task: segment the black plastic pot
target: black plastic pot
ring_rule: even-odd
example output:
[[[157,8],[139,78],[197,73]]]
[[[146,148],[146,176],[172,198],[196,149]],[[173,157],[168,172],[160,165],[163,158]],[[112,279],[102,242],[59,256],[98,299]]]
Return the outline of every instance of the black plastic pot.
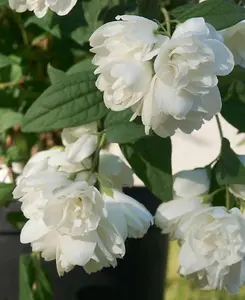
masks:
[[[57,276],[55,262],[43,263],[50,275],[52,281],[54,292],[54,300],[96,300],[104,298],[108,300],[163,300],[163,292],[166,266],[168,243],[167,236],[161,235],[159,229],[152,227],[142,240],[128,239],[126,243],[127,254],[119,263],[116,268],[106,268],[99,272],[89,275],[84,272],[82,268],[78,267],[61,278]],[[1,210],[0,215],[0,224],[1,228],[0,239],[0,300],[18,300],[18,265],[19,253],[29,251],[30,248],[20,244],[19,239],[19,233],[15,231],[6,223],[5,218],[6,211]],[[135,188],[125,189],[125,192],[142,203],[154,214],[159,202],[146,188],[136,187]]]

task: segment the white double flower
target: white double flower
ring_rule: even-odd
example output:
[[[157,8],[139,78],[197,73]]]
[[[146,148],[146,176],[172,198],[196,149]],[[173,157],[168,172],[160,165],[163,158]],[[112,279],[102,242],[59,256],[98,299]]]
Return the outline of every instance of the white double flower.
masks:
[[[119,16],[117,21],[108,23],[99,28],[90,38],[90,43],[95,54],[93,62],[99,68],[94,72],[100,74],[97,81],[97,87],[104,92],[104,101],[107,107],[115,111],[119,111],[131,107],[135,116],[140,115],[148,135],[150,128],[162,137],[171,136],[179,129],[186,133],[191,133],[194,129],[199,130],[205,120],[209,120],[221,110],[221,97],[217,86],[218,82],[217,76],[224,76],[230,73],[234,66],[234,60],[231,51],[224,45],[222,36],[210,25],[206,23],[203,18],[193,18],[177,26],[171,38],[157,33],[158,25],[151,21],[141,17],[133,16]]]
[[[205,119],[208,120],[221,110],[221,97],[217,86],[218,82],[217,76],[223,76],[229,74],[232,70],[234,65],[233,56],[227,47],[222,43],[222,39],[213,27],[205,22],[203,18],[193,18],[177,26],[171,38],[162,45],[154,63],[154,69],[156,74],[153,79],[148,94],[143,101],[142,110],[142,120],[148,132],[151,127],[159,136],[165,137],[174,134],[177,129],[179,129],[186,133],[190,133],[195,129],[200,129]]]
[[[115,18],[119,21],[110,22],[102,26],[94,32],[90,38],[91,51],[95,54],[93,62],[98,67],[95,72],[99,76],[96,84],[99,89],[104,92],[104,101],[106,106],[112,110],[119,111],[139,104],[142,99],[148,91],[153,74],[152,69],[152,65],[150,61],[158,52],[162,41],[166,37],[154,34],[158,27],[157,23],[142,17],[125,15]]]
[[[184,171],[177,174],[174,179],[174,200],[160,205],[157,211],[155,219],[157,225],[162,229],[164,233],[170,233],[172,238],[178,240],[180,245],[179,266],[179,273],[185,277],[194,279],[202,289],[224,289],[233,294],[238,293],[240,287],[245,281],[245,239],[244,235],[245,229],[245,217],[236,207],[229,211],[224,207],[211,207],[210,205],[202,203],[204,195],[208,193],[210,184],[208,174],[206,169],[197,169],[192,171]]]
[[[66,129],[62,133],[62,139],[65,145],[65,149],[57,148],[40,152],[31,158],[25,167],[13,194],[14,198],[18,198],[22,203],[21,209],[28,220],[21,232],[21,243],[31,243],[33,251],[41,252],[42,257],[47,261],[55,259],[59,276],[69,271],[76,265],[82,266],[89,273],[97,271],[104,267],[117,266],[117,259],[125,256],[125,239],[128,237],[141,238],[147,231],[153,220],[151,215],[144,206],[122,192],[123,186],[131,186],[133,182],[133,172],[119,158],[105,151],[100,152],[99,176],[105,184],[100,192],[94,185],[97,175],[91,173],[91,156],[97,148],[98,140],[96,125],[91,124],[84,126]]]

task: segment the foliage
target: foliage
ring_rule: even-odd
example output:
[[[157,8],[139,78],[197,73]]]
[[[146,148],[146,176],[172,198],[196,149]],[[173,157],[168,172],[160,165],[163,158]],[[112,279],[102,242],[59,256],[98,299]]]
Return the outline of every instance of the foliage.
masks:
[[[19,272],[20,293],[19,300],[52,300],[52,291],[49,280],[47,276],[46,272],[43,268],[40,263],[40,257],[37,255],[24,254],[20,256],[19,264],[20,274]]]

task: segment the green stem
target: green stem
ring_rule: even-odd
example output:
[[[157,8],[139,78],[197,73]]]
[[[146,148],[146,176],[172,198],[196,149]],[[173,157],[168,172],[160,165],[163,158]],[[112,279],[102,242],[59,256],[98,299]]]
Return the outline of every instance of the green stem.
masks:
[[[220,188],[215,191],[208,196],[211,196],[212,197],[219,193],[225,189],[223,186],[222,188]]]
[[[41,257],[41,256],[40,252],[32,252],[31,256],[32,256],[38,260],[36,261],[40,261]]]
[[[174,23],[172,24],[180,24],[180,21],[176,20],[168,20],[168,23],[170,24]],[[166,20],[165,22],[160,25],[164,26],[168,24],[167,23]]]
[[[27,34],[21,18],[20,14],[15,12],[12,12],[13,16],[14,19],[20,30],[22,36],[23,42],[25,46],[29,47],[29,41],[28,36]]]
[[[103,133],[100,138],[99,143],[94,155],[93,160],[91,171],[93,173],[98,171],[99,157],[100,152],[104,145],[105,139],[105,134]]]
[[[215,115],[216,120],[219,132],[219,133],[221,139],[221,143],[223,139],[223,133],[221,123],[219,118],[218,115]]]
[[[167,32],[170,37],[171,35],[171,31],[170,20],[168,12],[163,6],[161,9],[161,10],[164,16],[166,25]]]
[[[224,191],[224,189],[226,188],[222,187],[216,190],[210,194],[206,196],[204,196],[204,201],[202,202],[207,203],[211,202],[213,197],[217,194],[223,191]]]
[[[228,187],[226,187],[226,207],[229,211],[230,209],[230,196]]]
[[[17,81],[7,82],[0,82],[0,89],[2,89],[15,86],[20,85],[23,81],[24,78],[21,78],[21,79]]]
[[[219,151],[218,160],[221,156],[222,147],[224,135],[223,134],[221,123],[219,118],[217,114],[215,116],[217,124],[220,137],[221,142],[220,153]]]
[[[100,152],[104,145],[105,141],[105,133],[102,133],[100,136],[99,143],[98,141],[98,146],[94,154],[92,164],[90,171],[90,174],[88,176],[87,181],[89,181],[93,175],[93,174],[98,173],[99,163],[99,156]]]

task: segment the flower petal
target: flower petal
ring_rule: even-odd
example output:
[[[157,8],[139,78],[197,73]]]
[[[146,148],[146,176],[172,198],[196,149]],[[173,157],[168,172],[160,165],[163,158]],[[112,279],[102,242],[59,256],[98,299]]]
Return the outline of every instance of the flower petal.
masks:
[[[39,219],[32,219],[28,220],[22,229],[20,236],[20,240],[22,244],[30,243],[39,239],[46,235],[49,231],[48,227],[45,224],[41,218],[37,218]]]
[[[80,162],[91,155],[92,155],[95,150],[97,146],[98,139],[96,135],[88,134],[83,134],[75,143],[67,145],[65,150],[67,154],[68,159],[72,162]]]
[[[61,235],[63,236],[59,236],[60,248],[62,253],[66,258],[69,262],[70,264],[75,265],[83,266],[90,260],[93,255],[96,245],[96,239],[95,235],[91,235],[80,237],[73,237],[66,235]]]
[[[186,117],[187,113],[191,110],[193,103],[193,95],[189,94],[182,90],[182,91],[178,92],[172,87],[164,83],[160,80],[158,80],[157,79],[154,94],[155,92],[155,100],[157,104],[156,105],[159,110],[160,111],[166,114],[170,114],[171,115],[177,119],[181,119]]]
[[[174,179],[173,188],[175,196],[173,197],[190,198],[191,198],[202,195],[208,192],[210,185],[210,178],[209,178],[207,170],[204,168],[199,168],[201,169],[196,169],[192,170],[182,171],[174,175]]]
[[[196,34],[206,36],[204,35],[208,36],[209,35],[209,31],[204,19],[200,17],[198,18],[193,18],[189,19],[183,23],[179,24],[176,28],[172,36],[172,39],[177,39],[184,35],[191,35]]]
[[[233,70],[234,66],[234,59],[233,55],[229,49],[221,42],[217,40],[211,39],[210,40],[206,40],[205,43],[211,47],[214,53],[214,61],[216,69],[216,74],[218,75],[225,76],[229,74]]]

